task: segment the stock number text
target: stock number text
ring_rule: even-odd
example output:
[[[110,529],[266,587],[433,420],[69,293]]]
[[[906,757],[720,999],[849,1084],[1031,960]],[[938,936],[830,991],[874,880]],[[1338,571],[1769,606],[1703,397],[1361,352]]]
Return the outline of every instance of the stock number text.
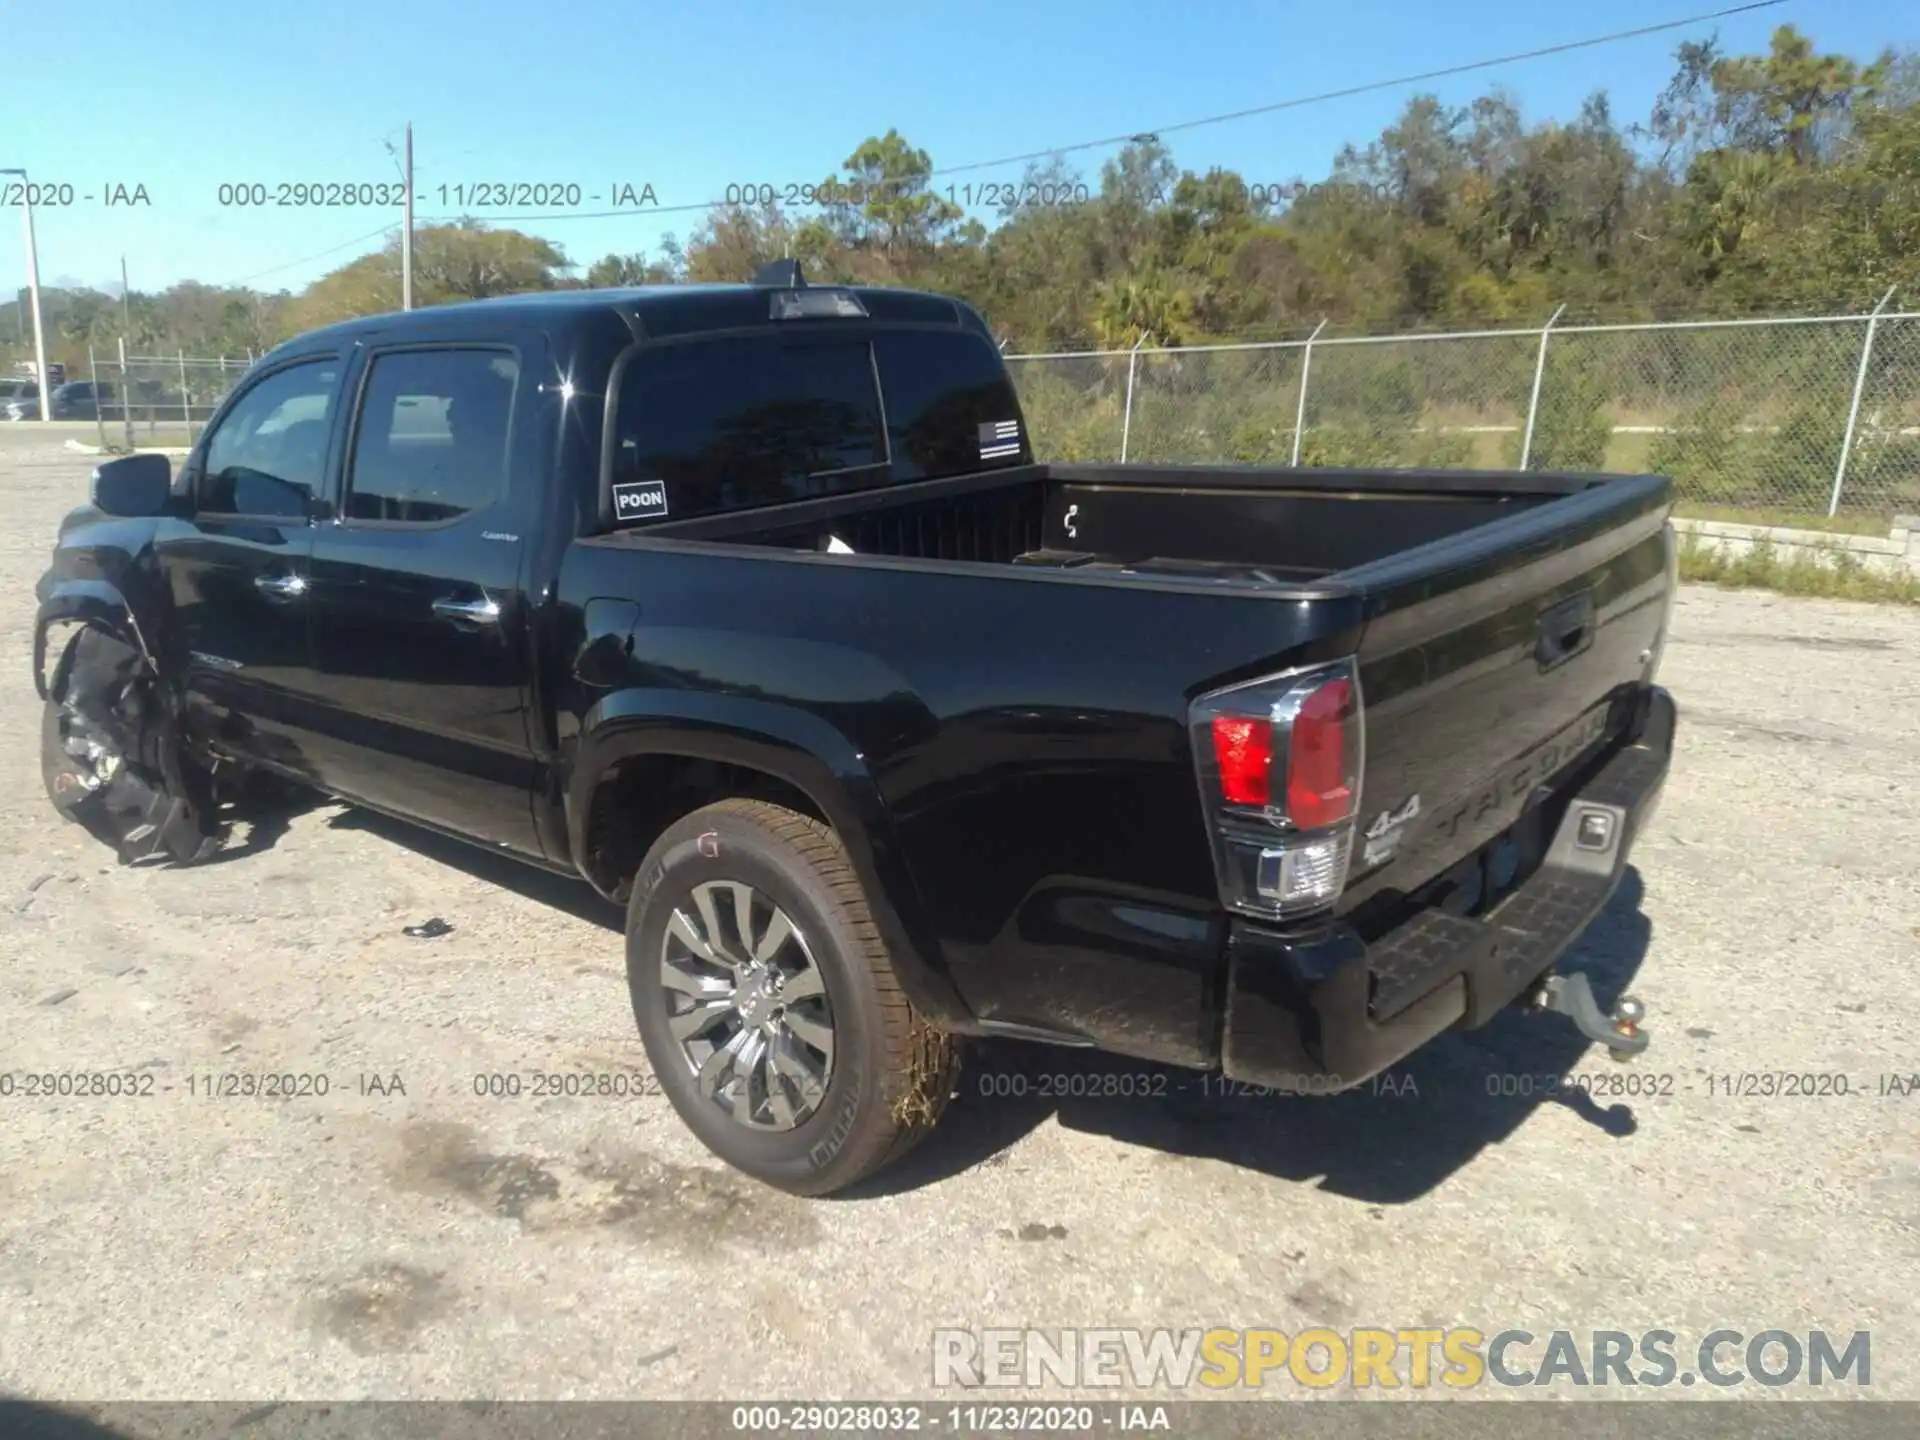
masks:
[[[219,184],[216,193],[217,205],[232,208],[362,208],[400,206],[406,198],[406,188],[402,182],[232,182]]]

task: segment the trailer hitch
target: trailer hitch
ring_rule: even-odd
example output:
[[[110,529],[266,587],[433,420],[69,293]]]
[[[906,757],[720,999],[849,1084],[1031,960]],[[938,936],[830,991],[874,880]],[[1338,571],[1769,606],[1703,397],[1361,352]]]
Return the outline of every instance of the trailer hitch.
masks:
[[[1610,1016],[1602,1012],[1584,973],[1547,975],[1527,997],[1531,1009],[1564,1013],[1584,1036],[1607,1047],[1612,1060],[1625,1062],[1646,1049],[1651,1037],[1641,1026],[1646,1007],[1636,998],[1623,995],[1617,1001]]]

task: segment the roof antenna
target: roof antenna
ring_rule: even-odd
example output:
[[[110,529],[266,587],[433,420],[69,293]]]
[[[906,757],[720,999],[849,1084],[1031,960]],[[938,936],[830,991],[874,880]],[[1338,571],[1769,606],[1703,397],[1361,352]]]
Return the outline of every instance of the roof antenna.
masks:
[[[754,275],[753,283],[758,286],[785,288],[804,288],[806,284],[799,262],[790,258],[783,258],[764,265]]]

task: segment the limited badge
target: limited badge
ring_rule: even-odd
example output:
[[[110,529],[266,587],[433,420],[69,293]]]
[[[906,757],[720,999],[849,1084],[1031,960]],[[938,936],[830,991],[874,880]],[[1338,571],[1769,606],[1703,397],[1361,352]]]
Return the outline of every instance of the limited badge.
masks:
[[[1370,867],[1386,863],[1396,853],[1406,825],[1420,814],[1420,796],[1416,792],[1399,807],[1381,812],[1364,830],[1363,866]]]
[[[650,480],[646,481],[616,483],[612,489],[616,522],[660,518],[668,513],[667,497],[664,480]]]

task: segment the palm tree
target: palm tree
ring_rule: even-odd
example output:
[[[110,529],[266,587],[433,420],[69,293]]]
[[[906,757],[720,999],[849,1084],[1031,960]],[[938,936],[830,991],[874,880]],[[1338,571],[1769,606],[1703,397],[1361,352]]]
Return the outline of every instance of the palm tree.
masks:
[[[1102,349],[1130,349],[1147,336],[1162,347],[1183,344],[1190,336],[1195,305],[1192,294],[1158,271],[1139,271],[1106,282],[1098,287],[1092,321],[1094,336]]]
[[[1779,157],[1762,152],[1742,150],[1719,150],[1699,157],[1688,180],[1688,188],[1694,192],[1695,232],[1700,249],[1711,259],[1724,259],[1732,255],[1746,238],[1755,233],[1770,192],[1781,177],[1783,167]]]

